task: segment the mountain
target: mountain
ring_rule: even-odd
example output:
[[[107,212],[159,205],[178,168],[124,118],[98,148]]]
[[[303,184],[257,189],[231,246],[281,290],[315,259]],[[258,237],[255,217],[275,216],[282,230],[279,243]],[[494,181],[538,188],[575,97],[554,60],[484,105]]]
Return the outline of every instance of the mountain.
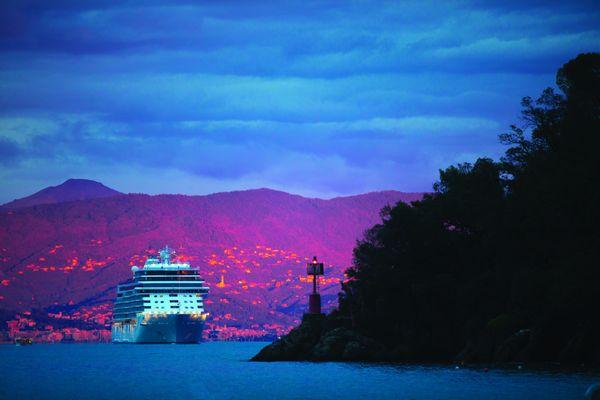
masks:
[[[209,313],[208,334],[221,339],[273,336],[283,334],[297,322],[306,306],[306,293],[311,289],[305,275],[305,264],[314,254],[326,263],[326,275],[322,283],[325,307],[335,305],[344,270],[350,265],[354,245],[365,229],[380,221],[379,212],[383,206],[401,201],[413,201],[421,198],[423,194],[386,191],[324,200],[304,197],[267,189],[260,189],[199,196],[129,194],[0,211],[0,316],[14,329],[21,327],[51,327],[55,332],[76,327],[83,330],[99,330],[105,336],[109,325],[115,286],[130,277],[132,265],[142,265],[146,257],[167,244],[175,249],[178,258],[199,267],[212,290],[206,302]]]
[[[2,205],[2,208],[9,209],[15,209],[33,206],[43,204],[51,204],[69,201],[82,200],[97,198],[108,197],[123,194],[100,183],[92,180],[82,179],[69,179],[58,186],[51,186],[24,198],[18,199]]]

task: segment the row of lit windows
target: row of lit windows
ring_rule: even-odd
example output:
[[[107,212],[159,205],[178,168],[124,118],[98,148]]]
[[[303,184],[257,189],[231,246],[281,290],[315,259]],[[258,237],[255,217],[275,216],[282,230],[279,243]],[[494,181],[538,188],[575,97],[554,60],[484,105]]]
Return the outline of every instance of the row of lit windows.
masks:
[[[208,292],[208,290],[203,288],[188,289],[170,288],[173,292],[178,293],[197,293],[199,294]],[[143,289],[139,291],[139,293],[148,294],[155,293],[159,293],[163,294],[165,290],[159,289],[153,289],[149,288],[147,289]]]
[[[185,276],[169,277],[163,276],[161,277],[149,276],[147,277],[141,277],[140,276],[139,281],[167,281],[171,282],[184,281],[199,281],[203,282],[203,280],[198,277],[192,276]]]
[[[174,300],[170,300],[170,302],[176,303],[174,302],[188,303],[188,301],[186,300],[180,300],[182,301]],[[165,301],[154,301],[154,303],[165,303]],[[202,303],[202,300],[198,300],[200,299],[196,300],[197,303]],[[194,303],[194,301],[193,300],[189,300],[189,303]]]
[[[197,275],[199,274],[197,270],[173,270],[175,271],[167,270],[139,270],[135,272],[135,276],[149,276],[172,275]]]

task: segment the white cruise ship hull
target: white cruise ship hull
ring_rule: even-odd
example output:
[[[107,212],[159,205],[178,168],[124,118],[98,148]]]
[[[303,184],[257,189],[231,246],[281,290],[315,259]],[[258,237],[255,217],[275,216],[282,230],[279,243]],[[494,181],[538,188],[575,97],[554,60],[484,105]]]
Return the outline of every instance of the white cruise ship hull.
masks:
[[[112,339],[113,343],[197,343],[201,341],[202,331],[204,324],[204,320],[200,318],[195,318],[186,314],[167,314],[143,318],[139,318],[130,322],[123,322],[119,324],[113,324],[112,331]]]

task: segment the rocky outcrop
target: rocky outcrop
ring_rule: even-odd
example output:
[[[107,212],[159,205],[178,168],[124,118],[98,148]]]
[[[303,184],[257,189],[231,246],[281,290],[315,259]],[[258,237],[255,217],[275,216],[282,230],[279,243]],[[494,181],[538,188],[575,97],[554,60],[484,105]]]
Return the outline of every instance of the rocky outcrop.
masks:
[[[416,342],[398,340],[395,344],[383,344],[377,340],[362,334],[352,327],[351,322],[334,311],[330,315],[316,314],[305,314],[300,325],[294,329],[290,333],[262,349],[252,360],[257,361],[382,361],[405,362],[417,361],[456,362],[469,364],[488,363],[525,363],[560,362],[566,365],[584,363],[596,366],[600,358],[596,344],[596,339],[600,333],[599,327],[589,323],[564,333],[569,337],[568,346],[557,353],[554,345],[547,338],[556,333],[542,328],[512,330],[505,324],[498,323],[506,318],[494,318],[486,329],[465,344],[461,351],[445,357],[432,358],[430,350],[424,348]]]
[[[305,314],[300,325],[288,334],[262,349],[252,360],[257,361],[295,361],[299,360],[318,361],[377,361],[386,359],[386,348],[378,342],[356,332],[348,327],[346,321],[321,314]]]
[[[318,342],[322,334],[325,321],[325,315],[321,314],[305,314],[300,325],[292,330],[287,334],[261,350],[252,360],[255,361],[271,361],[300,360],[307,359],[313,348]]]
[[[597,339],[600,334],[600,327],[597,322],[589,320],[577,326],[558,326],[558,324],[541,324],[534,326],[530,329],[519,329],[496,336],[488,330],[468,341],[462,351],[455,357],[454,361],[469,363],[491,362],[498,363],[542,363],[546,362],[559,363],[566,365],[598,365],[600,361],[600,350]]]

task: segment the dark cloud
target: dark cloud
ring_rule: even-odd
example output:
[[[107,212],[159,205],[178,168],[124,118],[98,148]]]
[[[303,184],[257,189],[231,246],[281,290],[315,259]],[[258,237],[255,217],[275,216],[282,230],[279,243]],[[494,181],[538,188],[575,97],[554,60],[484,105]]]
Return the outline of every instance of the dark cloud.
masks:
[[[156,69],[166,72],[222,73],[239,75],[336,77],[360,74],[429,71],[465,72],[485,70],[492,72],[547,72],[550,65],[561,62],[572,53],[594,45],[598,38],[599,9],[593,7],[537,6],[526,9],[517,7],[509,10],[432,2],[371,4],[367,3],[332,3],[282,2],[275,6],[270,2],[174,3],[167,6],[150,2],[142,6],[107,2],[91,3],[84,7],[74,6],[69,1],[66,5],[9,7],[6,14],[12,21],[27,20],[0,41],[0,50],[7,52],[28,51],[43,57],[49,54],[96,55],[115,55],[112,65],[120,65],[119,58],[139,56],[138,62],[124,63],[125,71]],[[147,56],[158,51],[170,53],[153,59]]]
[[[379,189],[428,190],[439,167],[483,155],[498,156],[502,150],[495,136],[518,117],[518,100],[553,84],[555,69],[579,52],[600,50],[600,10],[595,2],[505,2],[227,1],[126,2],[124,1],[5,1],[0,4],[0,154],[6,167],[0,176],[10,189],[20,180],[35,182],[79,175],[124,181],[117,188],[126,191],[135,184],[132,174],[158,174],[186,189],[186,181],[197,182],[192,192],[266,186],[313,195],[332,195]],[[322,165],[329,173],[324,174],[314,165]]]

